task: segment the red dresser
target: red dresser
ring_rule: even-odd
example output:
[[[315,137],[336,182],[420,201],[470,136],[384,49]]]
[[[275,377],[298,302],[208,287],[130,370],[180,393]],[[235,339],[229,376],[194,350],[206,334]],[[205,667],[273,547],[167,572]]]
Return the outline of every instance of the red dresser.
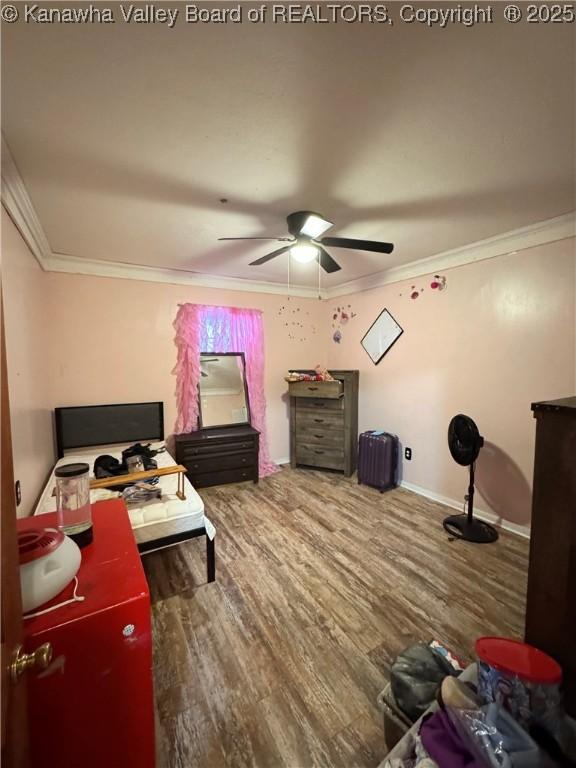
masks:
[[[126,509],[122,501],[108,501],[93,505],[94,542],[83,549],[77,594],[87,598],[41,616],[25,620],[25,651],[32,652],[43,642],[51,642],[54,657],[47,670],[29,677],[29,709],[32,768],[55,766],[59,768],[101,768],[105,766],[121,766],[125,768],[153,768],[155,762],[150,603],[148,587]],[[19,520],[19,529],[56,526],[55,514]],[[47,605],[58,603],[72,596],[72,585]]]

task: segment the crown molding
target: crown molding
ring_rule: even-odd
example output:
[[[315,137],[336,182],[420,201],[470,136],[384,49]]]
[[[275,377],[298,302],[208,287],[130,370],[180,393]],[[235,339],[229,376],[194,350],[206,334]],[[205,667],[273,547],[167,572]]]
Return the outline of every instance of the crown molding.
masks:
[[[173,269],[165,269],[104,260],[87,259],[53,252],[44,263],[47,271],[142,281],[194,286],[218,289],[271,294],[318,299],[318,289],[296,286],[288,288],[286,284],[261,281],[253,281],[240,278],[222,277],[206,274]],[[320,298],[326,298],[326,292],[322,290]]]
[[[517,251],[576,236],[576,212],[572,211],[554,218],[533,224],[479,241],[423,259],[396,267],[336,286],[326,291],[328,299],[363,291],[441,271],[500,256],[511,254]]]
[[[513,253],[517,251],[576,236],[576,212],[571,212],[545,221],[540,222],[417,261],[364,277],[320,292],[320,299],[330,299],[363,291],[484,260]],[[43,268],[50,271],[153,282],[190,285],[225,290],[233,290],[310,298],[318,298],[318,289],[291,285],[289,290],[285,284],[217,276],[169,268],[165,269],[104,260],[89,259],[56,253],[43,257]]]
[[[219,276],[177,269],[152,267],[99,259],[90,259],[52,252],[49,243],[6,141],[2,134],[2,183],[1,196],[4,207],[42,268],[47,271],[211,288],[318,299],[318,289],[293,285],[289,288],[282,283]],[[320,291],[320,299],[330,299],[363,291],[484,260],[513,253],[520,250],[576,236],[576,213],[575,211],[426,258],[376,273]]]
[[[576,212],[571,212],[546,221],[540,222],[417,261],[402,265],[321,291],[321,299],[330,299],[363,291],[484,260],[513,253],[517,251],[576,236]],[[165,269],[104,260],[87,259],[63,254],[54,253],[43,257],[43,268],[49,271],[165,283],[189,285],[225,290],[233,290],[310,298],[318,298],[318,289],[296,286],[291,286],[289,290],[285,284],[217,276],[174,269]]]
[[[1,146],[1,196],[2,202],[8,214],[41,267],[46,270],[46,263],[51,255],[51,248],[23,181],[3,134],[2,133]]]

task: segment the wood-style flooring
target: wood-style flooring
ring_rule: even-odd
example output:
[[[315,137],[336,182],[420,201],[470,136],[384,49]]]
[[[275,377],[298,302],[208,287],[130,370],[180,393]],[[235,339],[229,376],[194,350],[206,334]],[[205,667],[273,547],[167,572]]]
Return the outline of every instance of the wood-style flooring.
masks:
[[[400,488],[384,494],[339,475],[317,471],[285,469],[255,485],[246,483],[201,490],[207,513],[217,527],[217,581],[205,584],[205,548],[201,538],[143,558],[153,601],[154,675],[157,710],[158,768],[266,767],[307,768],[314,766],[375,768],[387,752],[376,697],[386,683],[391,662],[399,651],[415,641],[437,638],[464,658],[472,658],[475,638],[483,634],[523,635],[528,541],[503,531],[498,542],[489,546],[450,541],[440,525],[448,509]]]

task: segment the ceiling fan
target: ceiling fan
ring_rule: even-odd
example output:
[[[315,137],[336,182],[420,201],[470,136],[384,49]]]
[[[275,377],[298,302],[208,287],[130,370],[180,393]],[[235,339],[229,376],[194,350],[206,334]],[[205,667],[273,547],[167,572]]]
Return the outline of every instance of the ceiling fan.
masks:
[[[203,370],[202,366],[207,363],[215,362],[219,362],[219,358],[215,357],[211,358],[202,358],[200,362],[200,372],[202,377],[208,377],[208,373]]]
[[[270,240],[290,243],[253,261],[250,265],[261,265],[278,256],[290,251],[290,255],[299,262],[306,263],[316,260],[325,271],[329,273],[337,271],[341,269],[340,265],[330,256],[323,246],[360,250],[390,254],[393,250],[393,244],[384,242],[337,237],[320,237],[334,224],[313,211],[299,211],[287,215],[288,231],[292,237],[230,237],[218,238],[222,241],[231,240]]]

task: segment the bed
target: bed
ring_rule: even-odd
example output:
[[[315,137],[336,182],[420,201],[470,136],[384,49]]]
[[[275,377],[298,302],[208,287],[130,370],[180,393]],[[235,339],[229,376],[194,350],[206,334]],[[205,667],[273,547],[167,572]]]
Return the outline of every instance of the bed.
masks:
[[[123,450],[136,442],[150,443],[152,449],[164,448],[163,404],[159,402],[55,408],[56,439],[58,459],[36,507],[34,515],[56,511],[55,480],[54,470],[60,465],[72,462],[87,462],[93,473],[94,460],[103,453],[120,459]],[[202,499],[184,475],[184,501],[178,497],[178,474],[161,476],[158,485],[162,493],[161,498],[134,505],[126,505],[139,551],[141,555],[200,536],[206,536],[207,570],[207,582],[215,581],[215,529],[206,515]],[[91,503],[119,497],[118,490],[101,488],[91,490]],[[177,464],[167,450],[154,456],[159,468]]]

